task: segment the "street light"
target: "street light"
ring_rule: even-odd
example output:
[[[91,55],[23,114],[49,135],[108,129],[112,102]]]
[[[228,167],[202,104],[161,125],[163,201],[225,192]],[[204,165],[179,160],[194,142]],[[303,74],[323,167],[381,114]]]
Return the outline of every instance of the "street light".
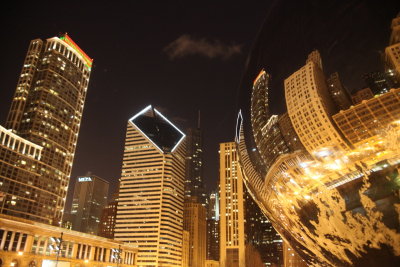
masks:
[[[62,240],[63,234],[63,232],[61,232],[61,234],[60,238],[52,237],[50,237],[50,241],[51,240],[53,244],[50,244],[49,247],[51,250],[55,250],[56,252],[56,263],[55,267],[59,266],[58,265],[59,254],[60,254],[62,248],[63,238]]]

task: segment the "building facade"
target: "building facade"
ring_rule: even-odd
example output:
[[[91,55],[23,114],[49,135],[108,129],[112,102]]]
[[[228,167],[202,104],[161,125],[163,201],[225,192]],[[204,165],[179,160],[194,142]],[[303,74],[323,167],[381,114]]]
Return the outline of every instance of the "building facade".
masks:
[[[273,227],[270,221],[267,219],[253,199],[253,198],[246,188],[244,186],[244,209],[246,245],[246,252],[256,250],[258,253],[263,266],[283,266],[282,239]],[[249,255],[246,255],[247,263],[248,264]],[[254,265],[246,265],[250,267]],[[257,253],[251,253],[254,255]]]
[[[353,104],[358,104],[365,100],[366,100],[370,99],[374,97],[374,95],[372,91],[369,87],[368,87],[358,90],[351,95],[353,96],[351,96]]]
[[[362,102],[346,110],[343,110],[336,114],[332,117],[338,127],[349,142],[354,145],[360,142],[379,134],[386,135],[382,132],[392,122],[400,120],[400,88],[392,89],[388,92]]]
[[[294,129],[289,117],[288,113],[287,112],[278,116],[278,126],[287,146],[291,152],[298,150],[302,150],[305,151],[305,149],[298,136]]]
[[[384,72],[376,71],[374,72],[370,72],[363,75],[364,81],[367,87],[370,88],[373,93],[373,95],[378,95],[386,93],[392,88],[395,88],[399,86],[399,85],[394,76],[392,72]]]
[[[31,185],[38,185],[40,178],[40,174],[38,169],[40,162],[42,150],[42,147],[22,138],[11,131],[0,126],[0,193],[2,197],[0,200],[0,213],[8,214],[17,216],[20,215],[30,207],[29,199],[46,193],[46,189],[39,193],[36,191],[42,191],[41,188],[34,187]],[[19,201],[22,198],[26,198],[29,200],[23,202]]]
[[[117,266],[121,267],[136,266],[136,262],[138,249],[132,245],[109,239],[36,222],[6,215],[0,215],[0,266],[28,267],[52,266],[67,267],[84,267]]]
[[[189,267],[204,267],[206,256],[206,209],[202,204],[198,202],[196,197],[191,197],[193,198],[185,200],[184,207],[184,230],[189,232],[190,237],[189,240]]]
[[[182,261],[184,184],[185,166],[185,135],[155,108],[148,106],[128,121],[120,184],[118,195],[119,195],[114,238],[121,241],[133,243],[139,247],[138,266],[181,266]]]
[[[205,206],[206,202],[206,198],[204,185],[203,180],[203,161],[202,157],[203,153],[202,148],[202,132],[199,124],[197,128],[189,128],[187,132],[186,145],[186,162],[185,185],[185,197],[189,198],[192,197],[197,197],[198,201]]]
[[[333,100],[338,111],[346,109],[350,107],[352,103],[351,100],[350,95],[342,83],[337,72],[335,72],[329,76],[327,80],[328,88],[330,95]]]
[[[335,106],[330,96],[322,69],[321,59],[318,52],[314,51],[309,56],[305,65],[297,71],[284,80],[286,103],[290,119],[295,130],[306,150],[311,154],[315,154],[319,149],[328,147],[334,150],[345,150],[349,147],[335,127],[334,123],[331,120],[331,116],[335,111]]]
[[[102,212],[99,226],[98,235],[104,237],[113,239],[114,237],[116,219],[118,202],[118,196],[119,195],[115,194],[112,198],[108,203],[105,208],[103,208]]]
[[[284,267],[306,267],[308,266],[306,262],[297,254],[297,252],[292,249],[287,242],[284,242],[283,245],[283,251],[284,263]]]
[[[220,242],[220,237],[219,233],[220,229],[219,224],[219,220],[209,219],[207,219],[207,231],[206,242],[207,246],[206,251],[206,259],[210,260],[214,260],[219,262],[220,248],[219,244]]]
[[[219,192],[213,192],[208,196],[207,215],[207,233],[206,242],[207,246],[206,251],[206,259],[211,260],[219,261],[219,219],[220,211],[219,206],[220,202],[219,197]]]
[[[92,61],[66,33],[64,35],[43,40],[39,39],[32,40],[29,46],[7,118],[5,127],[22,138],[42,147],[41,158],[35,167],[41,179],[31,180],[26,180],[22,177],[17,179],[21,180],[14,186],[22,188],[13,191],[12,197],[16,204],[2,211],[4,213],[49,224],[60,225],[64,207],[77,141],[83,109],[91,71]],[[15,182],[15,177],[6,174],[0,177],[3,184],[9,184]],[[4,168],[9,170],[9,165],[20,164],[16,162],[0,162],[0,173],[5,173]],[[23,192],[34,192],[29,194]]]
[[[98,230],[102,211],[106,205],[108,196],[109,182],[95,175],[89,173],[85,176],[76,177],[71,209],[71,216],[73,220],[72,225],[72,229],[78,231],[91,234],[98,234]]]
[[[236,143],[232,142],[225,143],[221,143],[219,152],[220,158],[220,266],[233,267],[238,267],[245,266],[245,243],[244,220],[244,199],[243,180],[241,174],[238,169],[238,160],[236,148]]]
[[[182,248],[182,267],[189,267],[190,243],[190,235],[189,231],[183,230]]]

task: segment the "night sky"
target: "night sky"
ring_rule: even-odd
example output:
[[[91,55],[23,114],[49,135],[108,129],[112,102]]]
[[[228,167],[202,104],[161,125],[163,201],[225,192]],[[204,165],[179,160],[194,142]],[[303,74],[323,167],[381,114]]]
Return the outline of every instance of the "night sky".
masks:
[[[148,105],[152,104],[184,131],[188,127],[196,127],[198,110],[201,110],[201,126],[204,136],[204,173],[207,191],[216,188],[218,176],[218,143],[233,141],[239,89],[245,68],[246,59],[265,19],[280,16],[274,7],[282,1],[247,1],[243,2],[223,1],[112,1],[105,2],[75,1],[31,1],[27,3],[12,1],[10,8],[4,9],[1,18],[2,32],[0,72],[0,124],[4,125],[5,120],[30,40],[37,38],[46,39],[65,32],[94,60],[72,174],[70,189],[76,176],[83,175],[89,171],[111,182],[110,194],[116,190],[120,173],[127,120]],[[387,42],[391,18],[399,11],[400,1],[387,1],[380,11],[376,27],[372,29],[361,28],[365,33],[376,34],[383,24],[387,26],[379,35],[380,42]],[[289,24],[291,16],[298,15],[298,10],[291,9],[290,5],[284,14]],[[279,24],[270,26],[279,32]],[[322,14],[304,14],[303,16],[319,16]],[[389,11],[390,2],[397,5]],[[293,70],[299,66],[300,62],[295,62]],[[285,17],[279,20],[285,23]],[[302,61],[307,57],[304,53]]]
[[[120,173],[127,120],[149,104],[153,104],[184,131],[188,127],[197,126],[198,110],[201,110],[201,127],[204,133],[204,171],[207,190],[215,188],[218,175],[218,143],[232,141],[234,136],[235,108],[236,95],[248,51],[265,17],[269,2],[246,2],[246,6],[236,4],[229,1],[136,1],[109,1],[104,3],[84,1],[76,2],[57,2],[31,1],[26,4],[12,2],[10,10],[4,10],[1,18],[2,32],[1,50],[6,52],[2,54],[0,77],[0,125],[4,124],[30,40],[37,38],[46,39],[65,32],[94,60],[72,174],[70,188],[75,177],[89,171],[111,182],[111,191],[115,190]]]

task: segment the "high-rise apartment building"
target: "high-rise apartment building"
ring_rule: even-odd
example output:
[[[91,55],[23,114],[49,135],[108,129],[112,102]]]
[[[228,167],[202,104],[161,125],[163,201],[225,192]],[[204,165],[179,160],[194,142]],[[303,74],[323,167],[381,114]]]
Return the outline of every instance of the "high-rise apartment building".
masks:
[[[237,153],[236,148],[236,143],[232,142],[228,142],[226,143],[221,143],[219,152],[220,160],[220,266],[233,267],[238,267],[245,266],[245,243],[244,220],[244,199],[243,180],[239,170]]]
[[[270,75],[265,72],[265,70],[261,70],[261,71],[256,78],[253,83],[251,98],[251,121],[253,132],[254,140],[259,144],[257,147],[261,154],[265,150],[264,146],[266,146],[265,142],[261,142],[264,140],[266,123],[270,117],[268,98],[269,89]],[[265,156],[260,156],[263,158]]]
[[[185,134],[181,131],[157,110],[150,105],[128,120],[119,192],[117,215],[114,238],[125,242],[135,243],[139,249],[137,264],[141,266],[182,266],[183,218],[185,159]]]
[[[203,180],[203,162],[202,157],[203,153],[202,148],[202,133],[199,122],[197,128],[189,128],[187,132],[186,145],[186,163],[185,186],[185,197],[197,197],[198,201],[205,206],[206,202],[206,198]]]
[[[107,204],[105,208],[103,208],[99,225],[98,231],[98,235],[104,237],[110,238],[113,239],[114,237],[115,226],[116,220],[117,210],[118,200],[118,196],[119,195],[115,194],[112,198]]]
[[[78,231],[95,235],[98,233],[98,229],[103,208],[106,206],[109,186],[109,182],[95,175],[89,173],[86,175],[77,177],[75,184],[72,202],[71,211],[70,213],[72,218],[72,229]]]
[[[348,145],[341,136],[331,120],[331,116],[335,111],[335,107],[330,95],[322,69],[321,59],[318,52],[314,51],[309,55],[306,65],[288,77],[284,82],[286,102],[289,116],[293,126],[301,141],[304,146],[309,153],[313,154],[320,149],[329,147],[334,150],[344,150],[348,149]]]
[[[206,255],[206,209],[202,204],[198,202],[196,197],[192,197],[188,199],[185,199],[184,208],[184,230],[188,231],[190,236],[189,239],[189,267],[202,267],[205,265]]]
[[[23,217],[21,214],[24,210],[29,210],[30,206],[32,210],[32,213],[37,212],[37,209],[32,209],[30,202],[25,201],[21,201],[21,197],[29,198],[31,194],[35,196],[40,189],[32,188],[31,184],[37,184],[40,179],[40,174],[38,168],[40,165],[41,154],[44,147],[42,147],[26,140],[1,126],[0,127],[0,194],[2,197],[0,200],[0,213]],[[28,216],[33,214],[25,214]]]
[[[263,70],[262,70],[255,79],[253,85],[251,99],[251,121],[254,139],[256,143],[258,153],[264,164],[266,171],[271,166],[276,157],[283,153],[287,153],[289,149],[286,144],[282,134],[278,126],[278,115],[271,115],[269,111],[268,95],[270,79],[270,75]]]
[[[50,224],[60,224],[63,212],[82,115],[92,65],[92,61],[67,34],[43,40],[39,39],[32,40],[28,49],[6,122],[5,127],[23,139],[41,147],[41,156],[33,171],[41,177],[31,179],[30,175],[10,173],[10,166],[22,164],[14,157],[0,163],[0,190],[10,197],[15,205],[4,204],[8,207],[2,210],[3,213]],[[16,153],[31,153],[26,151]]]

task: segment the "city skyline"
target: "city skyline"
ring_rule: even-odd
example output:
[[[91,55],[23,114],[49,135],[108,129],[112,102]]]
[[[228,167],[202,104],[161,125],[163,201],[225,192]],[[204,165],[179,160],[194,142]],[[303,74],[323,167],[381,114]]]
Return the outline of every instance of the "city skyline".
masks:
[[[271,6],[271,2],[254,1],[248,5],[243,6],[226,2],[190,6],[183,4],[163,4],[156,6],[148,4],[101,6],[97,7],[84,3],[80,4],[81,13],[66,11],[69,16],[73,14],[74,20],[60,19],[56,6],[51,5],[43,7],[46,14],[53,14],[46,21],[32,20],[32,16],[39,7],[28,4],[23,7],[12,6],[8,14],[14,18],[7,20],[7,15],[3,18],[5,27],[15,30],[3,35],[8,37],[8,41],[1,44],[2,50],[7,51],[2,61],[0,77],[0,122],[4,124],[23,58],[30,40],[39,37],[45,38],[58,35],[59,32],[68,32],[75,41],[95,60],[74,163],[71,178],[75,178],[81,174],[92,171],[110,182],[110,193],[116,191],[120,168],[119,163],[122,158],[124,131],[114,131],[113,129],[122,129],[129,116],[152,102],[171,118],[185,119],[187,121],[176,121],[181,128],[194,127],[198,110],[202,111],[202,126],[204,137],[204,177],[207,192],[215,189],[218,176],[218,143],[232,140],[237,109],[232,103],[237,102],[237,89],[241,78],[247,55],[265,18],[277,13]],[[369,12],[376,9],[373,21],[377,25],[365,24],[369,33],[376,40],[369,45],[363,44],[366,50],[378,51],[379,43],[388,42],[390,21],[400,9],[400,5],[395,3],[382,3],[374,6],[360,5]],[[212,58],[198,54],[171,58],[164,48],[176,40],[182,43],[192,43],[203,40],[207,44],[220,44],[225,48],[240,46],[240,54],[232,52],[231,57],[217,53]],[[279,90],[275,85],[278,81],[282,89],[283,84],[276,75],[272,75],[272,90]],[[349,80],[347,75],[343,80],[346,86],[353,88],[354,82]],[[349,33],[358,25],[349,25]],[[211,93],[215,94],[212,99],[207,96]],[[276,97],[276,93],[271,93],[271,97]],[[319,48],[316,42],[313,48]],[[78,21],[85,21],[84,26]]]
[[[244,7],[227,2],[202,4],[160,3],[156,5],[148,3],[116,4],[94,7],[87,2],[79,4],[81,12],[64,10],[64,16],[72,16],[76,19],[60,19],[57,8],[54,4],[37,7],[28,3],[21,8],[16,6],[9,11],[13,15],[11,28],[16,29],[17,34],[10,39],[10,43],[2,43],[2,48],[8,51],[7,65],[2,65],[0,100],[0,121],[5,122],[5,114],[8,109],[22,60],[30,40],[34,38],[56,36],[60,32],[67,32],[94,60],[91,80],[81,129],[73,172],[71,178],[75,178],[81,174],[90,171],[110,181],[110,193],[116,190],[120,172],[119,162],[122,158],[125,120],[144,106],[153,104],[171,118],[183,129],[196,126],[198,110],[202,113],[202,128],[215,130],[204,132],[204,175],[207,185],[207,190],[215,189],[218,176],[218,142],[232,138],[235,109],[231,108],[227,109],[217,103],[222,101],[231,103],[235,102],[236,90],[247,52],[265,16],[265,7],[256,12],[249,5],[243,20],[238,20]],[[192,42],[195,47],[203,41],[210,46],[196,54],[172,59],[164,48],[176,40],[181,43]],[[39,11],[50,15],[46,21],[31,20],[34,13]],[[213,115],[226,110],[230,110],[220,120],[216,120]],[[217,51],[238,47],[230,56]],[[214,99],[205,100],[210,92],[217,94]],[[216,55],[209,57],[205,54],[210,51]],[[11,19],[3,22],[11,23]],[[191,101],[181,101],[185,98]]]
[[[182,4],[161,4],[155,8],[147,4],[108,4],[94,7],[85,24],[75,19],[77,34],[65,31],[46,36],[35,36],[24,50],[12,36],[0,45],[4,50],[14,42],[16,47],[8,49],[0,73],[0,80],[9,85],[14,63],[20,72],[9,102],[7,89],[0,92],[0,265],[60,266],[58,261],[96,266],[101,262],[109,262],[111,266],[137,266],[240,267],[244,266],[299,267],[308,264],[312,266],[397,266],[400,260],[399,205],[400,153],[400,4],[382,3],[351,0],[341,5],[332,0],[331,5],[311,1],[291,3],[275,0],[258,6],[256,13],[234,4],[226,6],[203,4],[198,12]],[[49,15],[44,32],[74,24],[70,19],[53,19],[55,8],[43,6],[40,11]],[[37,20],[23,26],[36,9],[25,12],[27,5],[13,24],[23,32],[44,23]],[[249,23],[236,28],[224,20],[223,7],[230,15],[243,14],[234,24],[249,18]],[[21,62],[13,53],[18,49],[28,52]],[[203,24],[194,17],[209,14]],[[80,10],[85,11],[92,5],[85,3]],[[124,10],[136,8],[130,15]]]

